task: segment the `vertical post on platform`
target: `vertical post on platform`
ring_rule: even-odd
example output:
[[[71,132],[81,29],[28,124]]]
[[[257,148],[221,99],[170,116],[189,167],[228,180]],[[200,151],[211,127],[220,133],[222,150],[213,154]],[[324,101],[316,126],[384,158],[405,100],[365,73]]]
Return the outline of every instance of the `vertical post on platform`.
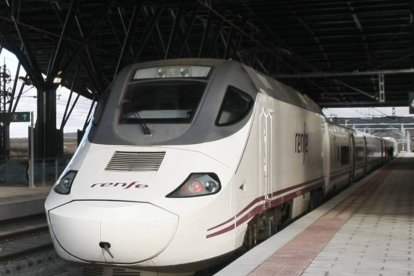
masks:
[[[35,187],[34,184],[34,114],[32,110],[30,118],[30,151],[29,170],[29,188],[33,188]]]
[[[409,130],[405,130],[407,131],[406,140],[407,138],[407,152],[411,152],[411,137],[410,132]]]

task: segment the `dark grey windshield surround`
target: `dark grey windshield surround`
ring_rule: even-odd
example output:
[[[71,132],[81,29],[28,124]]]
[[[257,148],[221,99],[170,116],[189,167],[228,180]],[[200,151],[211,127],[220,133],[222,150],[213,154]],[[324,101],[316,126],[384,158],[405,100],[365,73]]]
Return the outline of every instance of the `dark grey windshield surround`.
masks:
[[[151,62],[132,65],[122,70],[114,82],[111,90],[107,97],[103,112],[95,119],[88,136],[89,140],[94,143],[118,145],[176,145],[201,143],[213,141],[224,138],[235,133],[244,126],[252,115],[254,103],[245,117],[233,124],[222,126],[217,125],[217,117],[220,112],[224,97],[229,86],[235,87],[255,100],[260,90],[274,98],[292,105],[323,115],[320,109],[315,103],[292,88],[281,83],[269,77],[258,73],[254,70],[236,61],[208,59],[177,59]],[[149,129],[150,135],[145,135],[141,124],[120,124],[119,120],[122,107],[122,101],[137,69],[144,68],[160,67],[163,66],[209,66],[213,67],[208,80],[198,79],[207,83],[204,93],[196,110],[189,123],[150,123],[144,126]],[[160,79],[156,81],[173,81],[170,79]],[[143,82],[155,80],[142,80]],[[188,79],[189,82],[195,79]],[[184,81],[186,79],[178,79]]]
[[[233,134],[242,128],[252,115],[252,107],[243,119],[234,124],[226,126],[217,126],[216,121],[225,94],[228,86],[233,86],[247,94],[254,100],[258,94],[257,89],[249,77],[243,65],[237,62],[220,60],[201,59],[180,59],[143,63],[130,66],[122,70],[114,82],[113,86],[107,98],[104,110],[99,119],[95,120],[88,137],[91,142],[101,144],[124,145],[173,145],[203,143],[220,139]],[[137,69],[164,66],[173,66],[176,65],[186,66],[195,65],[213,66],[208,80],[197,80],[207,82],[206,88],[196,111],[190,123],[148,123],[146,127],[150,128],[151,135],[145,135],[140,124],[121,124],[119,120],[122,107],[122,101],[129,85],[133,82],[132,77]],[[156,80],[143,80],[139,82],[170,81],[175,81],[170,79],[160,79]],[[180,82],[187,79],[179,79]],[[189,82],[195,79],[188,79]]]

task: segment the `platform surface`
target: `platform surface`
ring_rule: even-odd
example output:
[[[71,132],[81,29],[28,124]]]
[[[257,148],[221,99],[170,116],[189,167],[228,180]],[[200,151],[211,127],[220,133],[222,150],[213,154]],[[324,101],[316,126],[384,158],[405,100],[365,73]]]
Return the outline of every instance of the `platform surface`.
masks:
[[[22,200],[24,199],[36,197],[44,197],[47,195],[51,188],[51,186],[45,186],[32,188],[24,187],[17,187],[13,186],[1,187],[0,185],[0,203],[10,201]]]
[[[414,227],[414,154],[406,153],[349,188],[336,197],[295,222],[274,236],[251,250],[215,275],[252,275],[256,276],[279,275],[304,275],[309,276],[318,275],[414,275],[413,231]]]
[[[44,186],[32,188],[25,187],[7,186],[0,186],[0,221],[5,220],[37,214],[44,213],[44,203],[45,199],[51,188],[51,186]]]

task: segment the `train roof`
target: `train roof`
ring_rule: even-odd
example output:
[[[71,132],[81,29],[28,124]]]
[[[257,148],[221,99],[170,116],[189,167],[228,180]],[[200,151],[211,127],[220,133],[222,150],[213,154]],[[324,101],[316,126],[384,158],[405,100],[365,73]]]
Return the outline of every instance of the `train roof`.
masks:
[[[139,63],[137,63],[130,66],[134,68],[134,69],[139,68],[145,68],[161,66],[183,66],[194,65],[192,66],[201,65],[206,66],[217,67],[226,62],[234,62],[236,61],[218,59],[194,58],[183,58],[181,59],[172,59],[160,60],[150,61]]]
[[[302,108],[323,115],[323,114],[319,106],[311,99],[307,95],[300,92],[291,87],[257,71],[250,67],[243,65],[252,80],[259,91],[263,92],[270,95],[274,98],[279,100]]]

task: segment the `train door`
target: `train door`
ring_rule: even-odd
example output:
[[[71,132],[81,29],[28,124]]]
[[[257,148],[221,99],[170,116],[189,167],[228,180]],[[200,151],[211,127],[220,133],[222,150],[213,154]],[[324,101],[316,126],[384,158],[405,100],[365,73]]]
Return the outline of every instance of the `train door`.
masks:
[[[270,204],[270,200],[272,189],[272,139],[273,135],[272,131],[273,117],[273,112],[271,108],[271,102],[268,95],[264,95],[263,106],[262,111],[260,117],[260,131],[261,135],[260,140],[260,159],[262,164],[262,168],[260,173],[261,177],[260,177],[262,196],[263,194],[265,199],[265,203],[267,206]]]

